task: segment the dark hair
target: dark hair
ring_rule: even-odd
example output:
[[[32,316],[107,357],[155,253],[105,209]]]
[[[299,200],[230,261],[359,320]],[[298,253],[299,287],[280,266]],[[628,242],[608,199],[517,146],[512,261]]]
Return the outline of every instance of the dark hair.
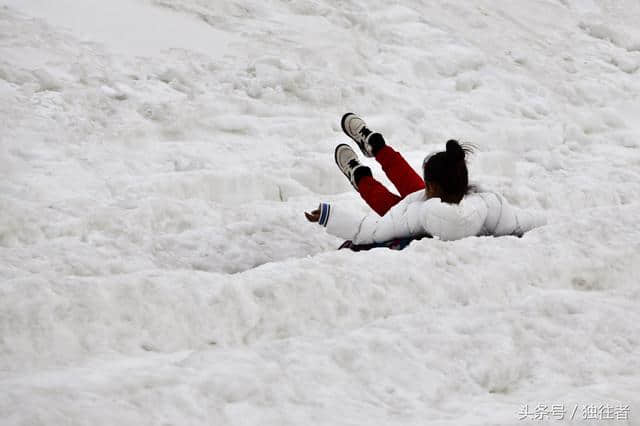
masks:
[[[462,145],[456,140],[453,139],[446,142],[446,151],[438,152],[427,159],[423,165],[424,178],[425,182],[432,183],[436,183],[440,188],[441,192],[440,197],[442,201],[455,204],[459,203],[462,199],[470,190],[468,176],[468,172],[465,158],[466,154],[473,151],[471,146],[467,145]]]

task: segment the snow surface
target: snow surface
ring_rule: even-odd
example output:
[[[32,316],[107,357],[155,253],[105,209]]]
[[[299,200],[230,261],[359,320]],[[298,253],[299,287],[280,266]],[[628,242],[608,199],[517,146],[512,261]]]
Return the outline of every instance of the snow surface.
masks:
[[[217,0],[0,0],[0,425],[411,425],[524,424],[517,415],[523,404],[629,406],[630,417],[597,424],[640,424],[640,223],[640,3],[635,0],[421,1]],[[383,250],[355,253],[334,250],[341,243],[305,220],[302,212],[322,201],[342,202],[364,212],[367,208],[333,164],[333,146],[346,141],[338,120],[345,111],[357,111],[417,168],[423,157],[452,136],[479,146],[470,166],[473,180],[503,193],[515,205],[545,210],[550,224],[520,238],[473,238],[452,242],[423,239],[401,252]],[[543,423],[592,423],[579,413],[573,421],[546,419]]]

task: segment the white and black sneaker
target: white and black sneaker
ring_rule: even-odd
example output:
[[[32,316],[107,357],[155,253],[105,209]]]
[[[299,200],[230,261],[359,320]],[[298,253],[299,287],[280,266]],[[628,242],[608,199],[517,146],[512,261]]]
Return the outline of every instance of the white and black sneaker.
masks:
[[[362,165],[358,160],[357,154],[355,152],[348,144],[340,144],[335,149],[334,157],[336,163],[342,172],[349,180],[353,187],[358,191],[357,182],[357,175],[371,175],[370,169],[366,166]]]
[[[376,146],[371,144],[371,135],[380,135],[373,138],[376,142],[381,141],[384,146],[384,141],[379,133],[373,132],[367,127],[365,121],[353,113],[347,113],[342,117],[341,126],[345,134],[354,140],[366,157],[375,157],[374,151]]]

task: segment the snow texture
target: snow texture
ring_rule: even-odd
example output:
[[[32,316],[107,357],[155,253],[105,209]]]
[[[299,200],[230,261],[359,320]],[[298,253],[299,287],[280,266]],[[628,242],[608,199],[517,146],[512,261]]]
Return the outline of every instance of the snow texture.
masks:
[[[635,0],[406,1],[324,0],[0,0],[0,424],[5,425],[460,425],[541,423],[517,416],[522,406],[606,404],[629,408],[628,419],[603,420],[597,424],[640,424],[640,200],[640,4]],[[364,211],[368,209],[333,163],[333,147],[347,141],[338,122],[344,112],[357,111],[418,169],[426,153],[443,149],[445,140],[455,138],[478,145],[469,168],[474,181],[504,194],[515,206],[544,210],[550,223],[519,238],[470,238],[453,242],[422,239],[400,253],[382,249],[359,253],[334,250],[342,243],[306,221],[302,212],[326,200]],[[553,423],[594,423],[578,414],[572,422],[568,416]]]

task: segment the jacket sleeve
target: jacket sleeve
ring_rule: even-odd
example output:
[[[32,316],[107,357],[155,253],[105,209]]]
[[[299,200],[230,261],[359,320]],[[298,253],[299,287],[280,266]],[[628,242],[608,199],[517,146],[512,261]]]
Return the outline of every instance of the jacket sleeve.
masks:
[[[320,213],[319,225],[325,227],[328,233],[337,237],[348,240],[353,240],[358,232],[362,223],[366,216],[357,215],[350,211],[339,206],[328,204],[330,203],[321,203],[319,207]]]
[[[489,217],[486,224],[488,233],[495,236],[512,235],[521,236],[532,229],[546,224],[546,218],[542,213],[538,212],[521,209],[513,206],[502,196],[498,194],[491,194],[497,201],[497,208],[493,209],[494,213]]]
[[[525,210],[513,207],[516,218],[517,226],[515,231],[515,235],[521,236],[525,233],[533,229],[541,226],[546,225],[547,221],[545,216],[541,212]]]
[[[337,237],[352,241],[356,244],[368,244],[387,241],[401,237],[406,237],[410,235],[409,226],[406,214],[394,214],[388,213],[382,217],[372,212],[364,216],[355,214],[339,206],[323,203],[319,206],[321,214],[319,224],[325,227],[328,233]]]

